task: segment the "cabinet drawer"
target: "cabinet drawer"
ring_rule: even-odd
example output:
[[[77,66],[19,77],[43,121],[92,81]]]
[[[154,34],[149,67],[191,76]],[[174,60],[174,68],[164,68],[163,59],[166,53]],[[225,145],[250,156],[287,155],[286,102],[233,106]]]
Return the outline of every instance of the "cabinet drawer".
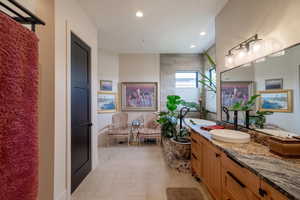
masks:
[[[255,194],[251,191],[236,177],[230,172],[224,169],[223,175],[224,179],[223,186],[223,191],[225,195],[224,194],[223,199],[225,198],[225,200],[254,200],[258,199]]]
[[[238,180],[239,180],[242,185],[243,185],[252,192],[256,195],[259,196],[260,180],[256,175],[252,173],[247,169],[240,166],[224,154],[221,158],[222,160],[222,166],[224,170],[224,172],[223,176],[227,176],[230,174],[232,175],[231,178],[234,177]]]

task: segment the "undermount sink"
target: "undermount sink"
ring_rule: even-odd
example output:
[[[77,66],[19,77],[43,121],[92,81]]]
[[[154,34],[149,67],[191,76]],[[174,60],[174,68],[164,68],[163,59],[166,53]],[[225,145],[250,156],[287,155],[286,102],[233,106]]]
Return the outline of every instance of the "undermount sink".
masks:
[[[235,143],[246,143],[250,142],[250,135],[246,133],[238,131],[225,129],[216,129],[218,130],[214,130],[210,131],[210,132],[212,139],[214,139],[222,142]]]

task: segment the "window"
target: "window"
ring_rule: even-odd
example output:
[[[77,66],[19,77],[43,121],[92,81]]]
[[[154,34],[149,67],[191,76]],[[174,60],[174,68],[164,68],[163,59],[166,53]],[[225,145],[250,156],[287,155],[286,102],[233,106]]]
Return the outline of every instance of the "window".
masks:
[[[215,68],[211,68],[209,71],[209,77],[211,81],[212,79],[212,83],[210,83],[211,87],[213,83],[216,83],[216,69]]]
[[[198,88],[198,72],[176,72],[176,88]]]

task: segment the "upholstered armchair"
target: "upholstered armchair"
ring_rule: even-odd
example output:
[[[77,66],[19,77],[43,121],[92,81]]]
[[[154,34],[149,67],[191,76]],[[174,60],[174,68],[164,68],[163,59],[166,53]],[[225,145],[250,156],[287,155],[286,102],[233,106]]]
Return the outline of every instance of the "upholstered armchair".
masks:
[[[130,127],[128,123],[128,113],[123,113],[123,112],[121,113],[117,113],[112,116],[112,123],[113,124],[109,125],[107,132],[107,147],[110,143],[112,138],[113,139],[118,138],[123,138],[127,139],[129,145],[130,135]]]
[[[160,144],[161,140],[161,128],[159,124],[157,123],[158,115],[154,113],[149,113],[144,116],[144,121],[143,125],[139,130],[139,141],[144,141],[144,140],[149,138],[152,139],[156,139],[156,143],[159,144]]]

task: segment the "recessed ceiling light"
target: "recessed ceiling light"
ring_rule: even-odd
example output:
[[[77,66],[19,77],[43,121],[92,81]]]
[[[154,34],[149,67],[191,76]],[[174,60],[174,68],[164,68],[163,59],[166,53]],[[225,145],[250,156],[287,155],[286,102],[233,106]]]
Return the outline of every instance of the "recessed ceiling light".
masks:
[[[200,35],[202,36],[206,35],[206,32],[201,32]]]
[[[190,45],[190,48],[196,48],[196,45],[192,45],[194,44]]]
[[[141,18],[144,16],[143,12],[141,11],[137,11],[136,13],[136,17]]]

